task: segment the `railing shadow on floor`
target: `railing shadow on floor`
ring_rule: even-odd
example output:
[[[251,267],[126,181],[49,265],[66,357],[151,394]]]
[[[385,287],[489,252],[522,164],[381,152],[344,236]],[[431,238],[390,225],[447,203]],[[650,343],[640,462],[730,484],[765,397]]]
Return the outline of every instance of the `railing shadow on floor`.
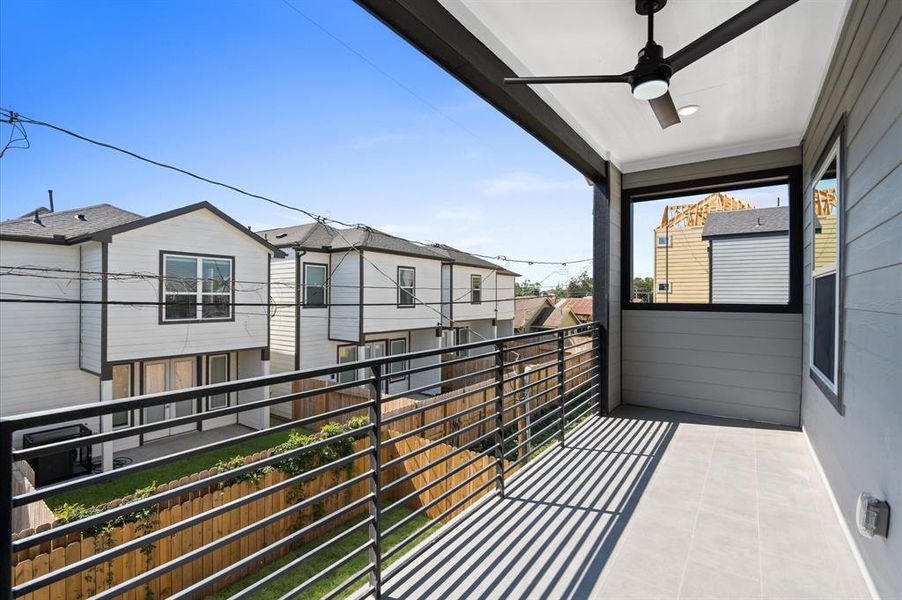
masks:
[[[415,597],[504,598],[516,597],[545,598],[589,598],[676,430],[677,423],[617,417],[616,411],[610,418],[592,418],[571,434],[565,447],[554,449],[509,481],[505,498],[489,500],[461,517],[458,525],[441,534],[421,553],[414,548],[417,559],[399,571],[384,588],[382,597],[396,599]],[[569,581],[564,582],[565,571],[552,563],[570,564]],[[486,579],[498,581],[485,590]],[[483,546],[475,553],[468,549]],[[587,543],[594,547],[586,552]],[[542,524],[552,522],[551,528]]]

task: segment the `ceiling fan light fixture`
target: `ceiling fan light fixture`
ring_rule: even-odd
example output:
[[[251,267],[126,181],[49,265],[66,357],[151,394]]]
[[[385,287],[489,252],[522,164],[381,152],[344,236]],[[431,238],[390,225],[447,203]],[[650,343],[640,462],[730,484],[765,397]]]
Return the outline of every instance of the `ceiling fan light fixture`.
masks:
[[[662,96],[668,92],[669,86],[669,81],[665,78],[656,75],[656,76],[635,83],[632,88],[633,97],[639,100],[652,100]]]
[[[677,111],[680,116],[690,116],[695,114],[699,110],[700,106],[696,104],[691,104],[680,107]]]

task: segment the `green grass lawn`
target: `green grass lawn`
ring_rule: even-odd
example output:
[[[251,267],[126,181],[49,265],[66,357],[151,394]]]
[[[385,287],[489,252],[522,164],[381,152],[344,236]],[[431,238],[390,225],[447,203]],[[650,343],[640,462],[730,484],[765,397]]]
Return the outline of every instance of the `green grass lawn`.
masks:
[[[145,487],[154,482],[161,485],[209,468],[218,462],[238,456],[246,456],[278,445],[286,441],[292,431],[311,432],[301,429],[293,429],[280,431],[220,449],[200,454],[149,469],[122,476],[113,480],[64,493],[47,499],[48,506],[54,511],[65,503],[78,503],[87,507],[105,503],[130,494],[140,488]]]
[[[368,530],[362,526],[358,531],[324,549],[318,554],[255,592],[254,598],[262,600],[280,598],[295,587],[342,558],[368,541]],[[320,544],[323,540],[334,536],[361,520],[357,519],[325,534],[322,539],[300,547],[247,577],[227,587],[210,598],[223,600]],[[368,553],[363,551],[350,561],[306,590],[300,598],[321,598],[329,592],[368,564]],[[429,521],[428,517],[421,514],[382,540],[383,551],[388,550]],[[434,525],[401,551],[383,564],[384,569],[438,529],[440,525]],[[381,525],[385,529],[411,513],[407,508],[399,507],[383,517]],[[367,581],[365,575],[357,585],[352,586],[340,597],[347,597]]]

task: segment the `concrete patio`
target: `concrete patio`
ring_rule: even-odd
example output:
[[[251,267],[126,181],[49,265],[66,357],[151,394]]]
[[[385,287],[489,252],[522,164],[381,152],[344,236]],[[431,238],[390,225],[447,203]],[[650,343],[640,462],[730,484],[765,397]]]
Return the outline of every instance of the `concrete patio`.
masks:
[[[192,449],[201,446],[228,439],[254,431],[249,427],[235,424],[202,431],[195,431],[166,437],[146,443],[144,445],[117,452],[113,455],[116,459],[123,458],[131,459],[135,463],[142,462],[174,453]]]
[[[488,501],[458,520],[456,525],[391,578],[384,588],[384,598],[792,598],[870,598],[867,588],[802,433],[793,429],[633,407],[622,407],[607,419],[591,418],[563,449],[555,449],[508,483],[506,499]]]

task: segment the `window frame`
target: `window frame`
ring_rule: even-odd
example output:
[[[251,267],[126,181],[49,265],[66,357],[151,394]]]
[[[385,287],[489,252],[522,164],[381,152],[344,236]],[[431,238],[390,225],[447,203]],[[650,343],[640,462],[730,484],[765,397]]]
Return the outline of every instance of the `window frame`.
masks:
[[[397,308],[414,308],[416,305],[416,268],[411,266],[398,266],[396,270],[397,296]],[[411,286],[401,286],[401,270],[408,270],[412,272],[413,282]],[[402,291],[408,288],[410,289],[411,303],[401,303]]]
[[[843,114],[827,141],[816,163],[805,191],[806,199],[811,198],[810,210],[806,216],[810,220],[811,230],[810,261],[806,276],[809,287],[809,306],[810,316],[808,328],[808,350],[806,359],[810,378],[839,414],[844,416],[844,404],[842,400],[843,336],[844,324],[844,299],[845,293],[844,270],[845,248],[843,243],[845,235],[845,211],[844,204],[846,191],[844,151],[845,145],[845,114]],[[813,200],[814,189],[835,158],[836,165],[837,205],[836,240],[836,264],[816,271],[814,261],[816,248],[815,230],[815,208]],[[816,280],[829,275],[835,275],[834,306],[834,382],[814,365],[814,342],[816,305],[815,288]]]
[[[319,309],[328,308],[329,300],[328,288],[329,272],[329,265],[324,263],[308,262],[302,262],[301,270],[302,280],[302,308]],[[322,286],[323,294],[323,304],[308,304],[307,299],[308,286],[307,279],[307,267],[315,267],[323,269],[323,282]]]
[[[160,280],[158,293],[159,303],[158,323],[164,325],[194,323],[206,323],[229,322],[235,320],[235,281],[236,277],[235,268],[235,257],[230,255],[204,254],[165,250],[160,250],[159,255],[159,264]],[[183,295],[189,295],[185,294],[170,293],[165,290],[166,278],[166,257],[185,258],[193,258],[196,262],[196,280],[197,284],[195,292],[195,318],[177,319],[170,319],[166,317],[166,296]],[[228,260],[230,265],[230,278],[229,293],[203,292],[203,259],[220,260]],[[229,317],[203,318],[203,299],[205,295],[229,296]]]
[[[721,312],[802,314],[802,214],[803,194],[801,165],[738,173],[729,175],[694,179],[664,184],[622,190],[621,257],[621,310]],[[789,272],[789,301],[784,304],[722,303],[632,303],[631,298],[633,276],[632,261],[632,208],[634,204],[688,195],[719,191],[725,192],[771,186],[785,183],[788,188],[790,215],[789,233],[790,239]]]
[[[128,398],[134,396],[135,384],[135,378],[134,380],[135,370],[133,364],[130,362],[110,365],[110,370],[111,384],[112,386],[113,369],[120,367],[128,367],[128,394],[123,398]],[[124,411],[120,411],[110,414],[113,418],[118,414],[126,413],[127,421],[125,424],[116,425],[114,419],[112,423],[113,430],[119,430],[132,427],[134,419],[133,411],[128,410]],[[117,400],[122,398],[113,397],[112,400]]]
[[[481,297],[483,277],[481,274],[470,274],[470,304],[482,304],[482,297]],[[478,285],[474,287],[474,282],[478,281]]]
[[[395,369],[401,371],[409,369],[409,360],[402,360],[404,361],[389,362],[387,365],[389,383],[395,383],[405,381],[409,381],[409,373],[398,377],[392,377],[391,375]],[[397,354],[405,354],[409,352],[408,342],[406,338],[395,338],[393,339],[389,339],[387,345],[387,356],[393,356],[397,355],[392,350],[393,344],[396,342],[402,342],[404,346],[404,351]]]
[[[214,384],[211,380],[211,364],[213,359],[222,357],[226,359],[225,368],[226,377],[225,382],[231,381],[231,360],[230,353],[218,353],[206,355],[206,367],[205,378],[207,385]],[[225,396],[225,405],[216,407],[212,406],[212,401],[215,396],[207,396],[205,400],[205,410],[208,411],[226,408],[232,405],[232,396],[229,392],[224,394],[218,394]],[[224,382],[215,382],[219,384]]]
[[[343,383],[349,383],[358,379],[358,374],[357,370],[338,371],[334,375],[336,382],[340,384]],[[346,364],[341,361],[341,354],[343,349],[350,348],[354,349],[354,356],[353,360],[345,362],[355,362],[359,360],[359,349],[357,344],[342,344],[337,346],[336,351],[336,365]],[[350,379],[345,380],[345,378],[350,375]]]

